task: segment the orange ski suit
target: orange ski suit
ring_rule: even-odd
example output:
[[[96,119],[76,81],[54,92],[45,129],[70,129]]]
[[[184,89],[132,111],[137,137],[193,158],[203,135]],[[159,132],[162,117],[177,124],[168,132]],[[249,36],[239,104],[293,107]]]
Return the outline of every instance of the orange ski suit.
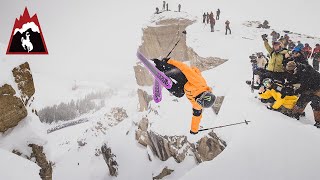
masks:
[[[202,111],[202,107],[196,102],[195,98],[202,93],[206,91],[210,91],[211,92],[212,90],[207,84],[205,79],[203,78],[199,69],[195,67],[190,67],[187,65],[181,62],[171,59],[167,63],[170,64],[176,67],[182,71],[182,72],[186,77],[188,81],[187,82],[184,86],[184,91],[186,95],[186,96],[192,105],[193,109],[200,111]],[[199,125],[202,117],[202,113],[198,116],[193,115],[192,120],[191,127],[191,131],[195,133],[199,131]]]

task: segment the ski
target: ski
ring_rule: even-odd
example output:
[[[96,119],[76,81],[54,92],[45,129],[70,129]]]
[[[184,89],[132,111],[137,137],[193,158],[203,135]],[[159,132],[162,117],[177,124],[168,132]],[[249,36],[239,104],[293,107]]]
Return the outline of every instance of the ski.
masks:
[[[163,72],[160,71],[152,64],[150,62],[142,53],[138,51],[137,54],[137,56],[139,59],[149,71],[154,77],[156,81],[158,81],[161,85],[167,89],[170,89],[172,86],[172,82],[170,78],[166,76]]]
[[[160,83],[155,79],[153,89],[153,98],[155,102],[155,103],[159,103],[162,99],[162,87]]]

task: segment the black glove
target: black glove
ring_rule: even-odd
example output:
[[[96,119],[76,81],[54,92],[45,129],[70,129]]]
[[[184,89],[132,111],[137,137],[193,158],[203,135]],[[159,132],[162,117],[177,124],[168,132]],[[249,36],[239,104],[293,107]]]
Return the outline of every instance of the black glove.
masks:
[[[171,59],[170,58],[170,57],[165,58],[167,57],[163,58],[162,59],[161,61],[168,63],[166,62]]]
[[[261,35],[261,36],[263,40],[264,41],[268,41],[267,37],[269,36],[266,34],[265,34]]]

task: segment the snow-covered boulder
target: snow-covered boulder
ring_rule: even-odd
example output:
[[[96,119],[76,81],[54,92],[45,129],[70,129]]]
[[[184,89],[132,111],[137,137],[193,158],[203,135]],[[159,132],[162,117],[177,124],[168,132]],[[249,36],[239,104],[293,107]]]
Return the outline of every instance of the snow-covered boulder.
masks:
[[[20,65],[20,66],[13,69],[12,71],[15,81],[17,84],[20,91],[21,97],[23,100],[25,105],[27,104],[30,99],[34,94],[35,93],[35,89],[33,79],[28,62],[24,62],[26,63]]]
[[[108,167],[110,175],[113,176],[117,176],[118,174],[118,164],[115,158],[117,157],[112,153],[111,148],[106,145],[108,144],[104,144],[101,148],[101,152],[106,163]]]

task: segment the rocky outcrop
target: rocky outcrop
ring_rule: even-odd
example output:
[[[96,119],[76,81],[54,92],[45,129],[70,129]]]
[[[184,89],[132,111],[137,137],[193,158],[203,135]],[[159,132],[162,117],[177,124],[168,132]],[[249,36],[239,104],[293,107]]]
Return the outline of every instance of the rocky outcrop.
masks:
[[[23,103],[18,97],[14,96],[16,93],[14,89],[10,86],[10,85],[6,84],[1,87],[0,88],[0,132],[4,132],[8,130],[10,128],[14,127],[23,119],[28,115],[27,110],[24,105]]]
[[[150,77],[148,70],[142,66],[140,65],[136,65],[135,67],[134,65],[134,70],[137,83],[140,86],[149,86],[153,85],[154,80],[153,79],[151,75]]]
[[[37,163],[40,168],[41,166],[40,172],[39,174],[42,179],[43,180],[52,180],[52,163],[47,160],[46,156],[43,151],[43,148],[44,147],[33,144],[28,145],[32,148],[32,157],[35,157]]]
[[[165,161],[171,157],[172,157],[179,163],[183,161],[187,155],[191,152],[198,162],[200,163],[204,161],[210,161],[223,151],[226,145],[226,143],[219,138],[216,134],[212,132],[202,138],[196,143],[191,143],[188,141],[186,136],[163,136],[151,130],[148,130],[149,122],[147,118],[143,118],[139,123],[136,132],[136,140],[142,145],[146,147],[150,147],[154,155],[158,157],[160,160]]]
[[[193,144],[192,143],[194,154],[199,164],[200,163],[206,161],[210,161],[212,160],[224,150],[226,144],[225,142],[220,140],[214,132],[213,131],[209,133],[209,136],[206,136],[200,139],[197,143]]]
[[[111,112],[111,114],[113,118],[114,119],[119,122],[123,121],[124,119],[128,118],[128,117],[127,113],[125,109],[118,107],[114,107],[116,108],[112,108],[110,114]]]
[[[109,170],[109,174],[112,176],[117,176],[118,174],[118,164],[115,159],[117,157],[111,152],[111,148],[109,148],[105,143],[101,148],[101,152],[105,161],[107,165]]]
[[[160,160],[165,161],[171,157],[173,157],[178,163],[182,162],[185,158],[187,154],[190,147],[188,142],[186,136],[163,136],[156,133],[152,131],[148,131],[147,135],[149,140],[149,144],[148,144],[153,152]]]
[[[217,114],[218,114],[221,108],[222,104],[224,100],[224,96],[217,96],[214,104],[212,107],[212,108],[216,115]]]
[[[167,167],[165,167],[160,174],[154,177],[153,176],[153,180],[158,180],[162,179],[167,176],[171,174],[174,170],[170,169]]]
[[[35,93],[35,89],[33,79],[28,62],[24,62],[26,63],[20,65],[20,66],[13,69],[12,71],[15,81],[17,84],[21,94],[21,98],[23,99],[25,105],[27,104],[30,99],[34,94]]]
[[[191,48],[187,46],[186,41],[186,36],[181,33],[188,26],[194,23],[194,21],[186,19],[167,19],[156,22],[156,26],[151,26],[143,29],[142,45],[138,49],[148,58],[158,58],[165,57],[173,47],[178,39],[181,37],[180,41],[174,50],[170,55],[171,58],[182,61],[190,61],[192,65],[197,67],[202,71],[206,70],[211,69],[220,65],[227,60],[218,58],[211,57],[205,58],[201,57]],[[143,67],[138,64],[138,65],[134,67],[136,76],[137,84],[141,86],[152,86],[153,79],[147,70]]]
[[[188,52],[188,57],[190,57],[191,61],[191,66],[194,66],[200,69],[200,71],[203,71],[212,69],[222,64],[227,61],[226,59],[222,59],[217,57],[212,57],[204,58],[199,56],[192,48],[188,48],[187,54]]]
[[[140,89],[138,89],[137,94],[138,92],[139,104],[139,112],[142,112],[148,109],[150,101],[152,101],[153,98],[150,94],[149,96],[147,92]]]

